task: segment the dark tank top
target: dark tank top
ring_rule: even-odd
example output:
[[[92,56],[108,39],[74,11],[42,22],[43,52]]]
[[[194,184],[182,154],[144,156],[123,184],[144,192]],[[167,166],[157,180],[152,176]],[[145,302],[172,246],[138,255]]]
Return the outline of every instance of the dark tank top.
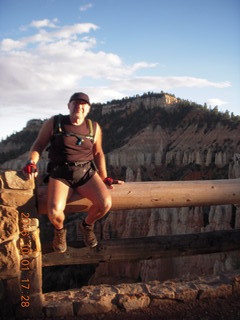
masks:
[[[63,115],[61,121],[61,128],[64,133],[59,133],[52,136],[50,148],[49,155],[50,162],[56,163],[69,162],[74,162],[81,161],[81,162],[93,160],[93,143],[90,139],[84,136],[89,135],[89,128],[88,123],[85,119],[81,125],[75,125],[71,124],[69,115]],[[93,128],[94,134],[96,131],[96,122],[93,122]],[[82,136],[82,139],[77,138],[78,135]],[[75,134],[76,136],[71,135]]]

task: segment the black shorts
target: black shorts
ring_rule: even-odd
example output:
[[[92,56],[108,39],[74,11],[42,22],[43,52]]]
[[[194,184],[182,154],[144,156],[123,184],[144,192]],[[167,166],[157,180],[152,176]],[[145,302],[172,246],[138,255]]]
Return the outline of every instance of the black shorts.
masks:
[[[48,171],[50,175],[50,177],[60,181],[72,188],[76,188],[76,187],[84,185],[87,181],[89,181],[96,171],[96,168],[92,161],[87,161],[89,162],[82,163],[78,165],[73,165],[72,163],[68,164],[56,164],[50,163],[48,167]]]

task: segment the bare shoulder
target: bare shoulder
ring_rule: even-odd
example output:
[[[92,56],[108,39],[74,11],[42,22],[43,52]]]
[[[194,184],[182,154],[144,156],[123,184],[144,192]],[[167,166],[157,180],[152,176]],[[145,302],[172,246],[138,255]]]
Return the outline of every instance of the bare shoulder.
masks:
[[[42,140],[44,141],[49,140],[52,135],[53,131],[53,127],[54,117],[52,117],[44,121],[42,126],[40,130],[38,135],[37,140]]]
[[[51,117],[51,118],[44,120],[43,124],[42,125],[41,130],[51,130],[51,131],[53,130],[54,116]]]
[[[96,122],[96,126],[95,137],[94,141],[95,143],[100,139],[102,138],[102,130],[99,124]]]

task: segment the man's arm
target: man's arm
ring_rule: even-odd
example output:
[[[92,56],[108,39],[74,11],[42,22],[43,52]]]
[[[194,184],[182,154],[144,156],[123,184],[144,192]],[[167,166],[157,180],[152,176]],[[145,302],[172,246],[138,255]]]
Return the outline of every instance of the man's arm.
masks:
[[[33,144],[30,150],[28,158],[28,163],[30,163],[36,165],[39,160],[41,154],[49,142],[53,132],[53,117],[52,117],[43,124],[36,139]],[[24,167],[23,170],[25,174],[28,179],[37,176],[37,172],[28,173],[25,169],[27,167]]]
[[[97,123],[95,138],[95,142],[93,147],[93,151],[94,161],[97,167],[99,176],[104,180],[107,176],[106,162],[104,153],[102,147],[102,131],[99,125]]]
[[[111,189],[113,188],[112,184],[122,184],[125,182],[124,181],[113,179],[109,177],[108,177],[107,173],[105,156],[102,147],[102,132],[100,126],[97,124],[95,139],[95,141],[93,149],[94,161],[98,169],[98,173],[106,185]]]

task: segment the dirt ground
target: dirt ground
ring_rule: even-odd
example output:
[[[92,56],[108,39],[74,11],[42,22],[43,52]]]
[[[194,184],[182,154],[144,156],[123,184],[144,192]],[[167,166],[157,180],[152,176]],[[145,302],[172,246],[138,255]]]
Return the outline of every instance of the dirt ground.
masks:
[[[234,295],[227,298],[220,298],[201,300],[194,301],[188,302],[164,301],[157,307],[153,308],[149,308],[143,309],[129,313],[122,311],[111,313],[98,315],[71,317],[64,318],[64,320],[75,320],[79,319],[84,320],[240,320],[240,295]]]

